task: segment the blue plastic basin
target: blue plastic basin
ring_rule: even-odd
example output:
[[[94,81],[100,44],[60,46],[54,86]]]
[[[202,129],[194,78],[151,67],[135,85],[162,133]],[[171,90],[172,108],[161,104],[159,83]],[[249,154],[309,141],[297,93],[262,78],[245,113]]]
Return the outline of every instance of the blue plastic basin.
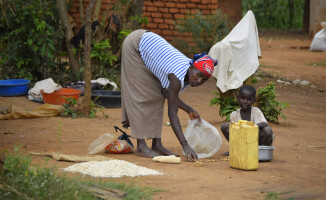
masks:
[[[28,92],[30,80],[22,79],[9,79],[5,80],[0,80],[0,96],[20,96],[24,95]]]

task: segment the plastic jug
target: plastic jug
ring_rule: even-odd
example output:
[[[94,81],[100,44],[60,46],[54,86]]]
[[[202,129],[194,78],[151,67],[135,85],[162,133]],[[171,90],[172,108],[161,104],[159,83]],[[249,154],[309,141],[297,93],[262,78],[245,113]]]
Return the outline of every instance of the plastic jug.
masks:
[[[245,120],[239,120],[239,123],[231,123],[229,130],[229,162],[231,167],[243,170],[258,170],[258,126],[253,123],[254,122],[249,122]]]

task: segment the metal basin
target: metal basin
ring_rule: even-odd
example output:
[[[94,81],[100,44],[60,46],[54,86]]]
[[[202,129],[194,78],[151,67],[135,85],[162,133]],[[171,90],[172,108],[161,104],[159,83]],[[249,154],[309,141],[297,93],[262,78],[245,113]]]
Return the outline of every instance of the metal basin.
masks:
[[[270,146],[259,146],[259,153],[258,158],[259,156],[259,161],[271,161],[273,158],[273,149],[276,147]]]

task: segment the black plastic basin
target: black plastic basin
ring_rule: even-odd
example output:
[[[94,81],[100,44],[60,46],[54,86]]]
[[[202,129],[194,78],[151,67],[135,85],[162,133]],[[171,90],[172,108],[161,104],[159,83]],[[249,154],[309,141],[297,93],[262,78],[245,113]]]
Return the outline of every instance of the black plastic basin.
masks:
[[[95,90],[91,92],[91,98],[94,102],[96,98],[96,103],[104,107],[109,108],[114,108],[121,107],[121,92],[117,91],[105,90]]]

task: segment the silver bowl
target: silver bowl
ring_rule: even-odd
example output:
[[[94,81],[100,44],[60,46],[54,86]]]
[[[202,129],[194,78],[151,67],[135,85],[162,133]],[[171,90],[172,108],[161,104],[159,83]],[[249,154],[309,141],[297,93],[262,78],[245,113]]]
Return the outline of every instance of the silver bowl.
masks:
[[[259,156],[259,161],[271,161],[273,158],[273,149],[276,147],[272,146],[259,146],[259,153],[258,158]]]

